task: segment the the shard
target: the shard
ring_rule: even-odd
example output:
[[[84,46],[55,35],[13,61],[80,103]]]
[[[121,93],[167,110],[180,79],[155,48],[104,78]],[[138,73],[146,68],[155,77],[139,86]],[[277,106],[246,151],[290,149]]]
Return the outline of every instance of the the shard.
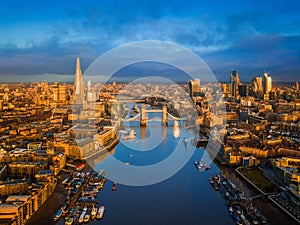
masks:
[[[74,87],[75,91],[74,96],[74,103],[77,104],[82,104],[84,99],[84,84],[82,78],[82,72],[80,66],[80,61],[79,57],[77,57],[76,62],[76,68],[75,72]]]

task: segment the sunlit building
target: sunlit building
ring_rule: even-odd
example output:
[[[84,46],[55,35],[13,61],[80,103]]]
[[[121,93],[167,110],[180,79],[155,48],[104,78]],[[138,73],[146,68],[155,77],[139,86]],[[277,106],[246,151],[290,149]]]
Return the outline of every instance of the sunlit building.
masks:
[[[75,76],[74,85],[74,103],[77,103],[82,104],[84,100],[84,83],[82,79],[82,73],[80,65],[80,61],[79,57],[77,57],[76,62]]]
[[[260,77],[254,77],[252,80],[251,88],[253,96],[257,98],[262,98],[263,90],[263,85],[262,78]]]
[[[200,91],[200,80],[198,79],[193,79],[195,80],[190,80],[189,83],[190,96],[191,98],[194,97],[195,93],[201,92]]]
[[[240,81],[238,73],[238,71],[234,70],[231,73],[230,77],[231,91],[231,95],[236,98],[239,96],[239,87]]]
[[[268,73],[266,72],[264,72],[264,93],[267,94],[272,90],[272,78],[268,76]]]

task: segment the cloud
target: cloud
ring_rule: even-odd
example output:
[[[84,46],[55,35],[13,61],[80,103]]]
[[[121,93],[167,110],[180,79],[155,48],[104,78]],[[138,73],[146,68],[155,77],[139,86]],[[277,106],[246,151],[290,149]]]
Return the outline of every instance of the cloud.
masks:
[[[53,1],[45,2],[46,6],[31,2],[13,8],[14,3],[6,2],[0,11],[5,19],[0,20],[1,35],[0,40],[0,74],[40,74],[44,73],[65,74],[73,74],[75,57],[80,56],[83,70],[99,56],[105,52],[120,45],[133,41],[148,40],[162,40],[172,42],[192,50],[202,58],[219,74],[224,74],[233,69],[239,69],[249,76],[249,74],[257,73],[263,68],[268,67],[278,74],[286,72],[289,76],[293,77],[299,69],[300,61],[299,57],[300,47],[299,40],[300,30],[299,25],[300,19],[297,10],[300,3],[294,2],[282,5],[282,1],[263,2],[249,0],[242,3],[238,1],[225,2],[221,1],[175,1],[169,2],[156,0],[152,1],[132,1],[105,1],[89,1],[88,5],[81,1],[69,1],[65,2]]]

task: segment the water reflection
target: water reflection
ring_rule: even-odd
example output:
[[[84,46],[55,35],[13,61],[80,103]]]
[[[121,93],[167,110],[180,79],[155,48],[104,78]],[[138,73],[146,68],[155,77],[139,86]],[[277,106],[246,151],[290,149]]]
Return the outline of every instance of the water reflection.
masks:
[[[180,136],[180,126],[178,121],[174,121],[173,132],[173,134],[175,138],[179,138]]]
[[[142,127],[140,128],[141,134],[141,139],[144,140],[146,139],[146,127]]]
[[[100,153],[95,155],[95,156],[88,158],[87,162],[90,166],[94,168],[96,164],[100,163],[106,159],[108,157],[114,154],[115,154],[115,148],[114,148],[110,150],[109,151],[105,150],[101,152],[98,152]]]

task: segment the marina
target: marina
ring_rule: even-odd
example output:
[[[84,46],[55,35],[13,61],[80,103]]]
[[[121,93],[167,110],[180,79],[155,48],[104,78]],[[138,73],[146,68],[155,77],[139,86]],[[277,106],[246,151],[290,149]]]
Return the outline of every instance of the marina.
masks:
[[[105,208],[102,204],[100,207],[97,197],[99,192],[103,188],[106,181],[108,177],[108,174],[102,170],[98,172],[91,170],[87,172],[78,172],[70,173],[68,177],[62,181],[67,197],[64,205],[58,210],[53,219],[54,222],[63,223],[67,225],[84,223],[88,223],[90,221],[98,219],[99,220],[103,218]],[[84,167],[84,164],[80,164],[80,167]]]
[[[257,209],[253,207],[252,203],[252,199],[244,196],[244,193],[239,190],[230,180],[219,174],[209,177],[209,182],[217,192],[218,190],[222,196],[225,200],[230,214],[235,223],[239,225],[263,225],[268,224],[266,219]]]

